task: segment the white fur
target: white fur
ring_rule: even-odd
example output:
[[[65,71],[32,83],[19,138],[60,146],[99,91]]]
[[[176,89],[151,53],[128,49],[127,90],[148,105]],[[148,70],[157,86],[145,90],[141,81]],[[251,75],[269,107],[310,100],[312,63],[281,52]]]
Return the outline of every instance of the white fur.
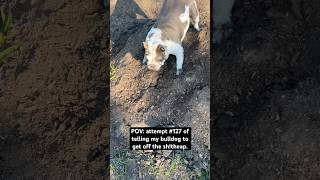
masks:
[[[199,12],[198,14],[194,21],[194,28],[198,31],[200,31],[199,24],[200,19],[199,16]],[[194,4],[197,10],[198,10],[197,6],[195,1],[193,1]]]
[[[153,26],[149,32],[148,32],[146,40],[148,43],[150,40],[153,41],[148,37],[152,34],[154,35],[152,37],[154,38],[161,39],[161,37],[162,31],[158,28],[154,28]]]
[[[168,57],[170,54],[176,56],[176,58],[177,64],[176,62],[177,75],[178,75],[182,68],[184,56],[184,50],[181,44],[178,43],[170,40],[165,40],[164,42],[161,38],[161,30],[157,28],[153,28],[149,31],[148,35],[152,34],[153,32],[153,36],[150,38],[147,37],[146,41],[148,45],[148,49],[150,53],[143,61],[146,62],[146,59],[153,59],[156,55],[156,49],[159,44],[163,45],[166,47],[166,51]],[[148,66],[149,65],[153,62],[148,62]],[[158,65],[164,65],[162,64],[164,63],[160,64]]]
[[[189,27],[190,23],[189,8],[189,6],[185,5],[185,9],[184,13],[182,13],[179,17],[180,21],[183,23],[187,22],[187,25],[184,31],[184,33],[181,39],[182,42],[184,38]]]
[[[146,55],[148,56],[144,58],[143,63],[147,62],[146,61],[146,59],[154,59],[156,55],[156,49],[158,45],[163,43],[162,39],[161,38],[162,31],[158,28],[156,28],[152,27],[150,31],[149,31],[147,35],[146,42],[148,45],[148,49],[150,53],[150,54]],[[152,35],[150,39],[150,37],[151,33]]]
[[[166,40],[164,43],[167,48],[168,54],[170,54],[176,56],[176,62],[177,76],[179,72],[182,68],[184,57],[184,50],[181,44],[175,42],[170,40]]]

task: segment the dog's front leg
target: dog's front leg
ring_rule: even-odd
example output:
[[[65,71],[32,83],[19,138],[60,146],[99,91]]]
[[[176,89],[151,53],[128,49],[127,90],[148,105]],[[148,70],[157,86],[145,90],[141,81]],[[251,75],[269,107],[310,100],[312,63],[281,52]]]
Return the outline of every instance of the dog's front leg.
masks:
[[[191,1],[190,8],[190,16],[192,20],[192,23],[194,27],[197,31],[200,31],[199,22],[200,18],[199,20],[199,12],[197,8],[196,2],[194,0],[192,3]]]
[[[145,56],[144,56],[143,60],[143,64],[146,64],[147,62],[147,60]]]
[[[181,74],[183,72],[182,68],[184,59],[184,50],[182,46],[181,45],[177,45],[175,53],[176,59],[176,74],[177,76]]]

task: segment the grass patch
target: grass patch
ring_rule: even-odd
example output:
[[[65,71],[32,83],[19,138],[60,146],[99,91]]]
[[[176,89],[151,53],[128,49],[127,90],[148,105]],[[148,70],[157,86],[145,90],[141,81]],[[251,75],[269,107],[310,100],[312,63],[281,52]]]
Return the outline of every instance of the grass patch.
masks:
[[[209,180],[210,178],[209,171],[207,170],[202,170],[200,175],[198,179],[201,180]]]
[[[187,166],[188,165],[188,161],[184,160],[180,155],[177,155],[177,156],[173,158],[169,164],[156,165],[156,164],[153,159],[149,159],[146,164],[147,166],[148,173],[157,177],[158,178],[173,179],[171,178],[176,179],[176,178],[186,180],[190,179],[191,175],[191,171],[190,170]]]
[[[142,174],[146,175],[153,179],[178,179],[187,180],[191,179],[204,180],[209,180],[210,178],[208,170],[195,169],[191,170],[189,166],[189,162],[180,155],[176,155],[169,160],[167,158],[159,163],[159,158],[154,157],[150,156],[147,158],[140,159],[142,158],[138,156],[135,157],[136,160],[141,159],[139,165],[134,163],[130,166],[130,162],[135,160],[130,158],[126,153],[119,153],[112,157],[110,161],[110,171],[112,175],[113,179],[119,179],[124,180],[130,178],[130,173],[128,173],[128,169],[135,168],[135,166],[139,166],[142,171]],[[157,162],[158,159],[158,164]]]
[[[12,27],[12,21],[13,21],[11,9],[4,5],[3,4],[0,8],[0,17],[1,15],[0,21],[1,19],[0,28],[0,64],[3,63],[4,59],[14,52],[18,47],[17,45],[9,46],[7,43],[7,41],[10,37],[10,31]]]
[[[110,169],[115,177],[119,179],[124,180],[125,178],[126,167],[126,163],[128,159],[128,157],[126,153],[120,153],[111,158],[110,163]]]

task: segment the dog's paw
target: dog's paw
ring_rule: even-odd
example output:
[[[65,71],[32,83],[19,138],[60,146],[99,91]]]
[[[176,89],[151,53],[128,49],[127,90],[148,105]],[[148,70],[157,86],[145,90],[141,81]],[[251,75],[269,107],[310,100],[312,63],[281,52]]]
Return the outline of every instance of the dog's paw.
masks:
[[[176,76],[178,76],[182,74],[183,72],[183,70],[181,69],[177,69],[176,74]]]
[[[147,61],[145,57],[142,62],[143,65],[146,65],[147,63]]]
[[[195,25],[194,27],[199,33],[201,31],[201,27],[200,29],[199,25]]]

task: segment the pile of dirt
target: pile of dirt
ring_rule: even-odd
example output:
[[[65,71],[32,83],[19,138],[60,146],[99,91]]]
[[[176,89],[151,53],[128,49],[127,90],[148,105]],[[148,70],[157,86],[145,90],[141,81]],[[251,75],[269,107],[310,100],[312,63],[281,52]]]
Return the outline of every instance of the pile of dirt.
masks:
[[[79,179],[83,177],[90,179],[100,179],[108,175],[107,165],[108,157],[108,138],[109,131],[107,125],[109,119],[107,111],[108,95],[108,87],[107,70],[109,66],[107,59],[108,47],[107,36],[108,32],[106,16],[101,2],[88,0],[73,0],[63,1],[49,0],[45,1],[39,0],[15,0],[8,3],[12,9],[14,21],[13,29],[15,37],[12,43],[19,45],[19,49],[0,66],[0,179],[34,179],[45,178],[64,179]]]
[[[232,36],[219,47],[212,52],[215,60],[212,70],[212,85],[213,97],[211,103],[214,108],[212,128],[213,163],[212,170],[216,179],[320,179],[320,172],[320,130],[320,75],[320,63],[319,59],[320,38],[320,2],[315,0],[295,0],[291,1],[261,0],[236,1],[233,13],[234,29]]]
[[[161,158],[172,160],[178,155],[182,155],[186,161],[187,168],[183,170],[174,172],[184,174],[184,176],[197,176],[195,172],[208,171],[209,163],[209,150],[210,94],[209,81],[210,83],[210,47],[210,11],[209,0],[196,1],[200,14],[200,25],[202,29],[199,33],[191,26],[186,35],[183,45],[185,52],[185,57],[183,66],[184,72],[181,76],[176,77],[175,56],[170,57],[160,72],[149,71],[142,63],[144,52],[142,43],[145,39],[148,32],[151,28],[162,6],[162,1],[150,0],[152,1],[136,0],[115,0],[111,2],[111,34],[112,54],[111,63],[114,70],[114,79],[111,83],[111,129],[110,133],[111,161],[115,163],[119,154],[124,153],[128,155],[125,162],[133,161],[137,164],[145,159],[152,159],[163,162]],[[192,152],[187,155],[188,153],[177,151],[169,155],[164,155],[158,152],[154,152],[151,156],[144,154],[138,156],[138,152],[129,150],[129,127],[143,122],[152,127],[158,126],[165,127],[169,126],[182,127],[192,127]],[[136,178],[148,178],[151,172],[147,169],[140,175],[136,173]],[[131,172],[131,168],[130,163],[124,163],[126,171]],[[144,169],[143,162],[138,165],[134,165],[132,168],[140,169]],[[165,166],[166,170],[171,168]],[[189,169],[190,174],[186,173]],[[134,173],[130,173],[131,177]]]

